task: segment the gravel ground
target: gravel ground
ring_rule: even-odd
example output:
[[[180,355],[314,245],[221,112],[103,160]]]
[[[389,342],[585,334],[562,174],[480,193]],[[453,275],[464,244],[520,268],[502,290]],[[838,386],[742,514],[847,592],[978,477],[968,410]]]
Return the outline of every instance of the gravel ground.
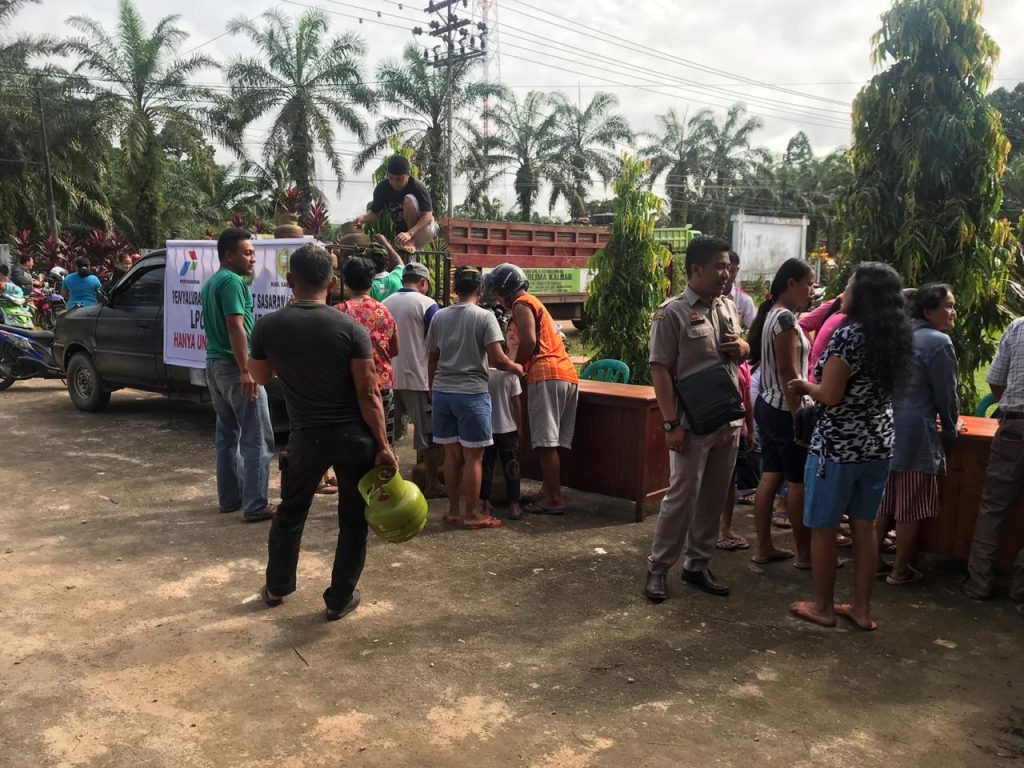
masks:
[[[930,561],[925,583],[904,588],[877,587],[877,633],[813,627],[787,617],[788,602],[807,593],[809,577],[786,564],[758,568],[741,552],[716,557],[715,573],[733,586],[733,597],[720,600],[686,589],[673,574],[668,603],[652,606],[639,595],[654,518],[633,525],[629,503],[573,492],[574,512],[564,518],[534,517],[495,531],[468,532],[441,525],[442,502],[432,502],[430,525],[417,540],[393,547],[373,540],[361,586],[364,605],[339,623],[323,623],[321,594],[328,576],[336,529],[331,499],[318,497],[307,528],[296,594],[275,610],[259,603],[267,527],[217,513],[213,475],[213,416],[208,407],[128,391],[117,393],[105,414],[78,414],[57,382],[31,382],[0,393],[0,590],[0,766],[274,766],[523,766],[531,768],[776,765],[791,768],[867,766],[1001,766],[1024,762],[1024,624],[1004,597],[984,605],[965,600],[955,588],[963,564]],[[740,508],[739,528],[752,536],[748,508]],[[850,568],[841,571],[839,593],[849,593]]]

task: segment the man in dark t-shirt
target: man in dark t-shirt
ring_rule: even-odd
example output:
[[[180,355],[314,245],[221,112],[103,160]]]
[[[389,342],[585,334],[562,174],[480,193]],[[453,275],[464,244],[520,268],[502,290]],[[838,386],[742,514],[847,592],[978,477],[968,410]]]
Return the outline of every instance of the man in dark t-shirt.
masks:
[[[387,178],[375,187],[372,201],[366,214],[354,220],[357,226],[375,222],[382,210],[387,209],[395,223],[397,233],[396,244],[399,248],[410,252],[421,249],[439,234],[439,227],[434,217],[430,193],[422,183],[412,177],[408,160],[399,154],[390,158],[387,165]]]
[[[374,465],[398,463],[387,442],[384,412],[368,332],[352,318],[325,304],[335,281],[328,252],[320,246],[309,243],[292,253],[287,278],[295,299],[290,305],[257,321],[252,331],[250,369],[257,383],[266,384],[276,373],[283,389],[291,423],[288,451],[282,462],[282,498],[272,522],[268,546],[269,558],[262,598],[267,605],[277,605],[296,588],[296,571],[303,529],[315,491],[325,471],[332,466],[339,481],[339,533],[330,587],[324,593],[327,620],[336,620],[358,607],[360,596],[356,587],[365,561],[367,530],[365,503],[356,485]]]

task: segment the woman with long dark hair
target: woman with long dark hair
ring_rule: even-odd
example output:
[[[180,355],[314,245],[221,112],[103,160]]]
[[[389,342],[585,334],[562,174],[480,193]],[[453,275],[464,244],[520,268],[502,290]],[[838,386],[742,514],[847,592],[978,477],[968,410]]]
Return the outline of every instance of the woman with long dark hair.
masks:
[[[913,565],[921,520],[937,517],[939,510],[939,477],[945,474],[945,451],[956,437],[960,406],[957,388],[957,360],[949,333],[956,325],[955,295],[949,285],[933,284],[918,288],[910,302],[913,328],[913,360],[911,384],[894,408],[895,441],[893,460],[876,527],[880,545],[894,518],[896,522],[896,558],[887,579],[888,584],[901,585],[919,581],[923,575]],[[936,426],[937,419],[942,423],[941,436]]]
[[[808,395],[824,407],[813,432],[805,474],[804,524],[811,529],[814,600],[793,603],[790,611],[798,617],[823,626],[835,626],[838,614],[866,631],[877,627],[870,614],[870,599],[878,562],[878,547],[874,525],[890,469],[894,442],[893,398],[901,392],[909,379],[913,354],[912,335],[899,275],[888,265],[867,261],[856,268],[852,282],[846,324],[835,332],[815,370],[819,384],[796,378],[787,386],[795,395]],[[854,603],[835,605],[836,535],[843,515],[848,515],[853,539]]]
[[[804,401],[801,395],[787,388],[787,383],[806,374],[811,345],[796,321],[796,313],[806,308],[812,300],[815,285],[814,273],[809,264],[796,258],[783,262],[772,281],[768,296],[759,309],[749,334],[750,360],[760,370],[760,390],[754,408],[762,456],[762,473],[755,497],[754,508],[757,545],[752,561],[761,564],[792,558],[793,552],[775,547],[772,538],[772,507],[777,492],[784,479],[788,484],[787,503],[790,509],[801,510],[803,505],[803,482],[806,448],[795,441],[794,418]],[[810,569],[810,540],[798,513],[790,521],[796,545],[796,567]]]

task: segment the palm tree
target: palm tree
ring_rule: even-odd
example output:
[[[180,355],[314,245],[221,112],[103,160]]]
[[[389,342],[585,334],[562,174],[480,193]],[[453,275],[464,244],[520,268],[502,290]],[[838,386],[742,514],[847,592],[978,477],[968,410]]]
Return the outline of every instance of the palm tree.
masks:
[[[665,175],[666,194],[670,205],[670,226],[679,227],[688,225],[691,177],[698,173],[705,149],[693,133],[696,116],[688,121],[671,108],[666,114],[655,116],[659,127],[658,132],[645,134],[650,143],[639,150],[639,158],[651,162],[647,182],[651,186]]]
[[[528,222],[532,218],[534,202],[538,196],[541,182],[547,178],[552,167],[556,140],[555,132],[556,114],[550,107],[550,100],[541,91],[529,91],[521,101],[511,93],[490,112],[489,117],[495,131],[495,162],[507,167],[515,167],[515,179],[514,186],[522,220]]]
[[[176,26],[179,16],[165,16],[148,32],[132,0],[120,0],[115,34],[110,34],[96,21],[83,15],[67,18],[67,23],[83,35],[65,41],[66,50],[79,58],[75,70],[96,81],[97,98],[118,128],[117,137],[126,162],[130,219],[134,224],[132,238],[139,246],[152,246],[163,241],[161,179],[165,131],[175,132],[178,140],[199,153],[206,142],[203,134],[211,134],[236,150],[240,149],[227,132],[214,123],[209,105],[219,100],[212,91],[188,82],[196,72],[217,66],[211,58],[200,54],[174,59],[174,52],[189,36]]]
[[[621,162],[613,151],[618,144],[632,142],[633,134],[625,118],[612,112],[618,105],[618,99],[612,94],[597,92],[583,110],[570,102],[560,92],[553,97],[555,121],[554,133],[555,157],[549,176],[552,186],[548,209],[553,209],[560,198],[567,202],[573,219],[587,215],[586,202],[595,173],[606,185],[615,177]]]
[[[51,64],[36,67],[35,59],[64,52],[61,42],[49,36],[16,35],[0,37],[0,66],[7,74],[0,79],[0,157],[5,158],[0,164],[0,231],[11,232],[24,229],[47,230],[48,184],[44,171],[39,123],[45,120],[50,148],[51,175],[58,221],[65,226],[109,226],[111,219],[103,194],[104,160],[109,149],[107,116],[92,100],[80,94],[88,91],[88,82]],[[0,29],[4,28],[27,0],[0,2]]]
[[[353,166],[358,172],[388,148],[393,140],[413,149],[413,157],[421,172],[421,179],[431,193],[434,211],[445,210],[447,200],[446,129],[448,95],[448,77],[446,68],[429,66],[417,45],[406,45],[400,60],[389,59],[381,63],[377,70],[379,100],[397,114],[384,117],[376,126],[375,139],[367,144],[354,161]],[[466,113],[474,110],[486,96],[503,96],[504,91],[500,86],[470,81],[477,62],[464,62],[454,66],[452,74],[452,103],[455,132],[453,147],[457,153],[465,153],[472,140],[469,120]]]
[[[712,223],[711,230],[723,234],[727,232],[730,218],[729,199],[734,186],[749,170],[756,159],[751,148],[751,137],[753,133],[763,127],[763,122],[757,117],[746,118],[745,105],[738,103],[729,107],[724,121],[719,125],[713,110],[705,109],[698,113],[690,123],[693,139],[704,147],[704,195],[708,204],[707,220]]]
[[[274,117],[262,150],[263,167],[273,167],[276,158],[283,154],[289,175],[302,193],[304,206],[324,195],[317,185],[316,150],[326,156],[340,193],[345,175],[341,152],[337,148],[335,122],[361,142],[366,140],[368,128],[360,109],[372,110],[375,102],[374,92],[366,85],[361,63],[366,54],[365,45],[357,35],[348,33],[330,39],[328,16],[321,10],[307,10],[295,22],[273,9],[260,15],[261,24],[241,17],[228,23],[229,32],[247,35],[258,49],[259,57],[236,57],[229,62],[226,71],[232,94],[237,101],[243,126],[274,112]]]

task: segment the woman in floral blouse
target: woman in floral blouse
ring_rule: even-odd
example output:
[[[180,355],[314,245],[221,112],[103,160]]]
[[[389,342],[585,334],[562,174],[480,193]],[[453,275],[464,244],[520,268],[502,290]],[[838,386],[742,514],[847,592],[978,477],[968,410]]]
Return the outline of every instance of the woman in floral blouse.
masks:
[[[399,341],[397,325],[389,310],[381,303],[369,296],[376,270],[373,261],[360,257],[350,257],[343,266],[342,273],[344,284],[351,297],[337,304],[336,308],[349,315],[369,332],[373,356],[378,378],[378,385],[385,410],[387,431],[389,443],[394,443],[394,418],[393,369],[391,361],[399,353]],[[336,481],[328,472],[320,488],[320,493],[337,493]]]

